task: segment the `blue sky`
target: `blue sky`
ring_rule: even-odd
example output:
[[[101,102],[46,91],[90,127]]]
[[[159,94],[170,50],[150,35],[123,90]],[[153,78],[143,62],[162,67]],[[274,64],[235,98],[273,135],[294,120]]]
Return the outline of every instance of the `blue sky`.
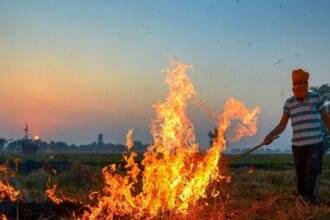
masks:
[[[0,113],[0,136],[11,137],[21,136],[24,123],[28,121],[31,125],[33,133],[47,140],[63,140],[76,144],[94,141],[97,133],[104,133],[106,141],[119,142],[123,140],[128,128],[135,128],[136,138],[146,142],[150,139],[148,125],[153,115],[152,105],[166,94],[165,76],[162,70],[167,67],[170,60],[175,59],[193,65],[193,70],[189,74],[197,91],[199,100],[204,100],[215,113],[220,111],[226,98],[233,96],[244,101],[248,106],[259,105],[262,109],[259,125],[260,130],[255,137],[243,140],[237,146],[251,145],[262,139],[265,134],[275,126],[282,112],[283,103],[291,94],[290,72],[293,68],[302,67],[311,72],[311,86],[330,82],[329,66],[330,54],[330,27],[330,1],[249,1],[245,0],[207,1],[7,1],[0,0],[0,98],[4,103]],[[207,131],[213,127],[215,122],[209,119],[204,111],[192,106],[190,113],[195,124],[198,139],[204,146],[207,142]],[[290,129],[287,130],[282,138],[271,147],[290,147]]]

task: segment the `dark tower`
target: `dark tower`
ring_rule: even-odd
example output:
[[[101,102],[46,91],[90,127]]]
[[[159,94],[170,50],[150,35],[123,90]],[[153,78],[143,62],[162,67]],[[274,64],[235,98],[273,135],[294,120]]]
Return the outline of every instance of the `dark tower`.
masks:
[[[29,138],[29,127],[27,123],[25,125],[24,131],[24,135],[21,148],[23,154],[33,154],[37,153],[39,146],[30,139]]]
[[[24,131],[24,135],[23,139],[26,140],[28,140],[28,135],[29,137],[28,131],[29,133],[29,127],[27,123],[25,125]]]
[[[99,146],[103,146],[104,145],[103,138],[103,134],[99,134],[98,137],[98,143],[97,141],[98,145]]]

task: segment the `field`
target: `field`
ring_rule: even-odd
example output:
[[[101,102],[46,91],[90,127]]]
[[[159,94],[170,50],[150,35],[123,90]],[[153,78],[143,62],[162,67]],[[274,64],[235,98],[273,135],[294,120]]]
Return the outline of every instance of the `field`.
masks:
[[[182,216],[174,214],[163,215],[159,218],[180,219],[189,219],[193,217],[199,219],[313,219],[330,219],[330,155],[325,157],[321,183],[320,203],[316,205],[307,205],[302,207],[295,202],[295,179],[292,155],[282,155],[252,155],[226,164],[227,175],[231,175],[231,182],[212,183],[209,191],[220,189],[220,196],[203,199],[196,205],[194,215]],[[47,199],[44,193],[48,186],[57,184],[60,192],[70,198],[74,198],[84,202],[88,202],[88,196],[91,191],[101,191],[103,182],[100,170],[105,166],[114,163],[119,164],[123,162],[121,155],[99,154],[55,154],[49,155],[41,154],[32,156],[12,155],[0,155],[0,164],[6,163],[9,168],[16,171],[16,176],[11,179],[11,185],[22,192],[25,202],[42,202]]]

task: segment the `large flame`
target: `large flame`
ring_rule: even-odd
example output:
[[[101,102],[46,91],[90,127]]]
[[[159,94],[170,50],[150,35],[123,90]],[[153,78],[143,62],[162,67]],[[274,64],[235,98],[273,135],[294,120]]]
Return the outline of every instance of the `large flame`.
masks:
[[[85,213],[83,218],[102,219],[111,219],[115,216],[125,216],[133,218],[150,218],[166,212],[185,213],[201,198],[206,196],[206,191],[208,184],[218,176],[218,162],[222,151],[226,145],[225,134],[229,127],[232,119],[239,120],[239,125],[233,139],[237,140],[246,135],[250,136],[256,133],[256,116],[259,110],[258,108],[248,109],[240,102],[232,98],[225,104],[224,112],[219,117],[218,131],[213,144],[205,154],[200,153],[195,139],[194,128],[187,114],[187,105],[190,98],[195,95],[193,86],[186,73],[190,69],[190,65],[175,63],[167,71],[167,83],[169,87],[169,93],[164,101],[159,102],[154,106],[156,115],[150,126],[153,139],[153,143],[148,149],[141,164],[136,163],[136,153],[131,152],[133,130],[128,131],[127,140],[128,150],[124,157],[126,163],[125,167],[126,173],[121,173],[116,164],[103,168],[104,184],[103,193],[93,193],[89,196],[97,203],[89,206],[90,211]]]

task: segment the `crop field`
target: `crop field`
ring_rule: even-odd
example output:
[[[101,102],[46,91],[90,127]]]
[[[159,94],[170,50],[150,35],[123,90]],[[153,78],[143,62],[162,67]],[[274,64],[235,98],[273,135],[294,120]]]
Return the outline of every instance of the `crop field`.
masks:
[[[180,214],[163,214],[158,218],[165,219],[264,219],[328,219],[330,215],[330,155],[325,156],[321,183],[320,200],[317,205],[306,205],[302,207],[295,202],[295,176],[292,155],[252,155],[234,161],[230,163],[223,160],[219,165],[231,179],[210,184],[208,192],[219,190],[218,196],[208,196],[204,199],[200,199],[194,208],[194,213]],[[93,191],[102,191],[103,183],[102,168],[113,163],[120,165],[123,161],[122,156],[113,154],[41,154],[30,156],[14,155],[16,154],[7,155],[1,154],[0,163],[5,164],[17,174],[10,181],[12,186],[21,192],[21,197],[24,202],[33,203],[41,203],[48,199],[44,192],[56,183],[58,193],[85,203],[89,200],[88,195]],[[142,155],[137,155],[141,161]]]

